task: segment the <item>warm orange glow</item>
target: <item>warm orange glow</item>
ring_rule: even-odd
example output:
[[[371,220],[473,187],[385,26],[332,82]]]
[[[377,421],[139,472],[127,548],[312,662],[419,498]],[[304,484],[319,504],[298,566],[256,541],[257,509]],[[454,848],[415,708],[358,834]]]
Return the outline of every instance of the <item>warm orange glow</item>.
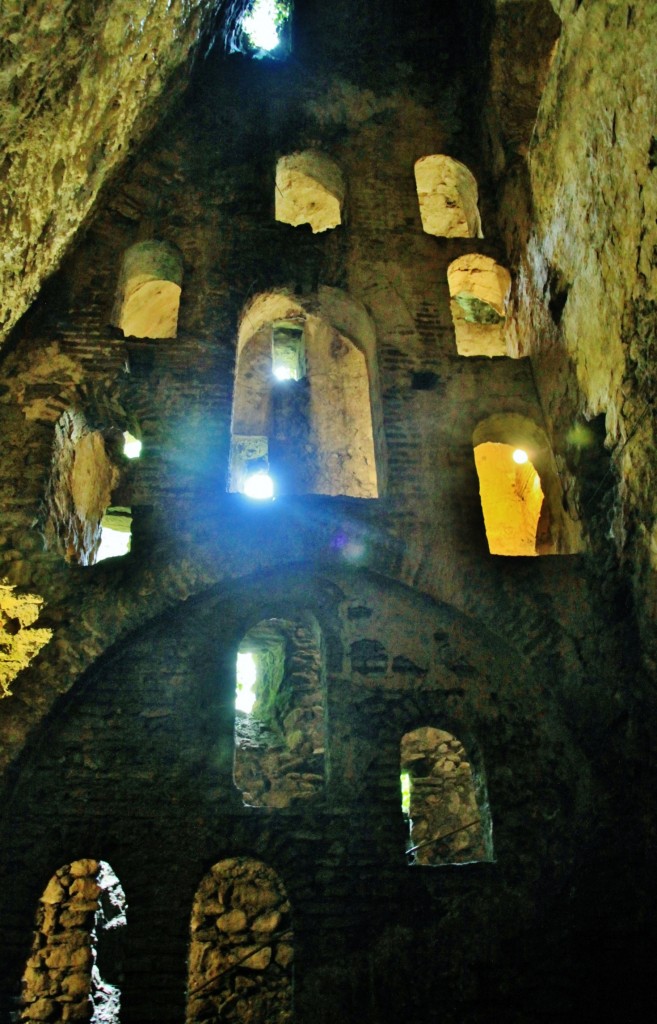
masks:
[[[480,494],[489,549],[492,554],[512,556],[536,554],[536,534],[544,496],[538,474],[525,452],[507,444],[487,442],[479,445],[474,449],[475,461],[480,483]],[[525,463],[519,465],[514,455],[521,451],[526,456]]]

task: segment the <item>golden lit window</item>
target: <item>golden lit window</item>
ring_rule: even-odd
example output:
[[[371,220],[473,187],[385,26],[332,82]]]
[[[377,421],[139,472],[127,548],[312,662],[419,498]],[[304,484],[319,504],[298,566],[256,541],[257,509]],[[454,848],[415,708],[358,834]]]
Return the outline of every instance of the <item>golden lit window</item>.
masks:
[[[125,337],[163,339],[176,338],[183,271],[181,255],[173,246],[166,242],[151,240],[137,243],[124,252],[112,322],[123,331]]]
[[[478,206],[478,190],[475,178],[465,165],[445,155],[435,154],[422,157],[415,164],[416,185],[423,229],[426,233],[441,237],[483,237]]]
[[[320,151],[308,150],[281,157],[277,162],[275,189],[275,217],[277,221],[295,226],[309,224],[314,233],[334,228],[341,223],[341,213],[345,190],[342,173],[337,164]]]
[[[508,271],[491,258],[476,253],[460,256],[449,265],[447,272],[457,351],[462,356],[507,356],[505,333],[506,304],[511,285],[511,278]]]
[[[479,481],[481,501],[489,549],[493,555],[537,555],[536,544],[538,527],[544,496],[539,476],[526,451],[508,444],[487,442],[479,445],[474,449],[475,460]]]

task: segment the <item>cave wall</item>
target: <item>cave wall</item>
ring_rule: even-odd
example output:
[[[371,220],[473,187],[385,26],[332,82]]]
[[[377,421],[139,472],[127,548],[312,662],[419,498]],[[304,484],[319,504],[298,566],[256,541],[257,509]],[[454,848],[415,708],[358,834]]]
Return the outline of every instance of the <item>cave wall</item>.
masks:
[[[205,30],[211,28],[214,6],[206,0],[173,0],[165,5],[152,0],[136,3],[125,0],[105,0],[99,3],[37,0],[27,4],[9,0],[0,9],[0,27],[2,74],[0,78],[0,130],[3,140],[0,186],[0,220],[3,236],[3,287],[0,309],[0,339],[4,340],[38,293],[43,281],[52,274],[94,206],[105,184],[182,89],[183,76]],[[220,4],[223,9],[240,5]]]
[[[655,332],[655,215],[657,200],[652,112],[655,104],[654,43],[657,14],[651,4],[568,2],[553,5],[560,17],[558,39],[544,67],[545,88],[538,104],[526,84],[525,101],[537,115],[520,151],[512,144],[515,122],[505,124],[501,70],[493,74],[487,118],[489,142],[497,177],[500,220],[516,272],[514,291],[516,352],[529,354],[565,487],[570,488],[603,569],[609,576],[619,569],[623,583],[630,590],[641,626],[646,672],[655,677],[654,382],[651,366]],[[536,55],[510,29],[502,14],[498,23],[499,53],[512,53],[518,82],[521,69],[533,67]],[[516,18],[534,19],[531,5],[517,5]],[[587,463],[597,463],[590,486],[585,482]]]

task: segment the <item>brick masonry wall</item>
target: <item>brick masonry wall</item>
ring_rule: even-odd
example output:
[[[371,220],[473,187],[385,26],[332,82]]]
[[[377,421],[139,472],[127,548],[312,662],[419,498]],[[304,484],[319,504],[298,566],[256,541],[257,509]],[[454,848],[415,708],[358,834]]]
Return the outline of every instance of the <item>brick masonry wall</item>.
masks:
[[[121,1021],[180,1020],[183,1013],[189,921],[195,889],[210,865],[223,857],[249,854],[277,870],[290,897],[297,946],[296,991],[297,1021],[375,1018],[389,999],[401,1013],[413,978],[412,1007],[443,996],[445,1020],[456,1020],[470,998],[477,1004],[487,996],[467,975],[489,957],[494,985],[512,987],[514,1001],[532,998],[504,951],[534,935],[536,915],[547,915],[563,937],[563,955],[575,937],[567,922],[573,901],[562,902],[563,887],[578,885],[578,823],[582,809],[600,805],[602,790],[550,700],[550,679],[539,679],[522,659],[491,634],[469,638],[467,663],[453,648],[468,627],[454,613],[387,581],[349,572],[328,577],[297,573],[210,594],[142,632],[89,674],[65,713],[53,719],[31,751],[6,811],[13,826],[3,834],[4,865],[23,864],[12,884],[2,877],[5,991],[16,992],[38,897],[54,867],[82,854],[110,861],[128,901]],[[244,808],[232,775],[235,657],[244,619],[259,616],[264,605],[283,617],[303,607],[317,616],[327,651],[328,778],[317,798],[287,810]],[[408,867],[404,853],[408,838],[399,791],[400,737],[411,728],[426,724],[450,730],[475,752],[488,785],[496,863],[440,868]],[[573,1003],[578,974],[576,970],[550,1002],[556,1015]],[[552,933],[530,939],[555,968]],[[378,660],[362,661],[360,651],[378,636]],[[467,929],[456,909],[464,898],[471,902]],[[394,977],[389,976],[393,946],[399,962]]]

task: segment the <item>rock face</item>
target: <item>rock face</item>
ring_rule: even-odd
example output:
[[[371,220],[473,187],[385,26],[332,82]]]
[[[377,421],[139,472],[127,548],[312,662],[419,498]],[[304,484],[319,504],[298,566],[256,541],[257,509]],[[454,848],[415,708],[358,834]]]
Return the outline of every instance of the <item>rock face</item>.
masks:
[[[36,594],[21,594],[15,592],[15,587],[0,583],[0,697],[11,695],[10,684],[20,670],[26,667],[32,659],[52,637],[52,628],[34,627],[34,623],[38,620],[44,600]]]
[[[10,0],[0,8],[0,37],[3,41],[3,68],[0,80],[0,135],[4,141],[0,180],[0,233],[4,239],[0,265],[4,285],[0,301],[0,339],[4,337],[31,302],[44,279],[56,268],[74,235],[96,202],[100,189],[155,119],[154,101],[169,89],[173,99],[179,88],[171,85],[174,71],[187,60],[199,40],[203,18],[212,6],[207,0],[173,0],[165,5],[156,0],[103,0],[99,3],[48,2],[36,0],[26,5]]]
[[[580,514],[590,531],[599,516],[601,533],[609,533],[605,500],[609,496],[613,543],[622,565],[633,566],[631,574],[651,668],[656,654],[657,593],[655,439],[653,359],[657,324],[657,271],[653,262],[657,236],[657,168],[654,117],[657,89],[654,73],[657,12],[653,4],[577,3],[553,4],[562,19],[561,34],[546,81],[529,154],[529,185],[533,220],[523,213],[530,205],[519,198],[517,174],[507,176],[501,188],[505,197],[501,210],[510,246],[519,257],[519,275],[514,294],[517,350],[530,354],[541,398],[553,433],[555,448],[565,452],[559,466],[567,489],[579,490]],[[576,482],[588,457],[573,429],[578,420],[591,421],[598,416],[605,421],[601,439],[612,458],[599,481],[588,492]]]

